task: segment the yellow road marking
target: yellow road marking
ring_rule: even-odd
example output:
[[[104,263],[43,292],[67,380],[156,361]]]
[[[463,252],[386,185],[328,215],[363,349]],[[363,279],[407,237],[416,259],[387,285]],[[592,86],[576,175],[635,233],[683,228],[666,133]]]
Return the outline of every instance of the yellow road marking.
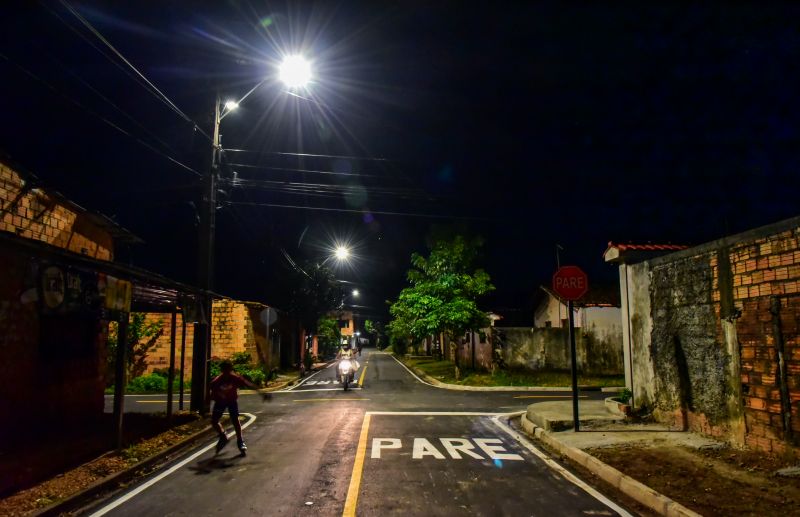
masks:
[[[515,396],[512,398],[517,399],[540,398],[572,398],[572,395],[526,395],[524,396]],[[577,398],[590,398],[587,396],[580,396]]]
[[[168,400],[137,400],[134,402],[139,403],[159,403],[166,404]],[[180,402],[176,399],[177,400],[173,400],[173,403],[177,403]]]
[[[313,399],[297,399],[292,402],[333,402],[346,401],[350,401],[371,400],[368,398],[315,398]]]
[[[371,415],[366,413],[363,422],[361,432],[358,444],[353,468],[349,487],[345,504],[343,511],[343,517],[355,517],[356,513],[356,509],[363,469],[363,466],[366,453],[368,432],[370,423]]]
[[[360,387],[363,387],[364,384],[363,383],[365,377],[365,373],[367,369],[368,365],[368,363],[365,363],[364,369],[363,369],[359,379],[359,381],[358,383]]]

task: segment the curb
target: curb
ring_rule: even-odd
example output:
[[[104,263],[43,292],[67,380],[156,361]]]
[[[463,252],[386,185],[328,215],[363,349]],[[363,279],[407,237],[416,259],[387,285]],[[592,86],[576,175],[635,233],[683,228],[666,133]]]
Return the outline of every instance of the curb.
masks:
[[[459,385],[442,382],[429,375],[416,367],[403,364],[428,383],[440,388],[458,391],[487,391],[491,392],[530,391],[571,392],[571,387],[535,386],[507,386],[487,387]],[[625,388],[619,387],[578,386],[580,391],[590,391],[615,392],[620,391]]]
[[[593,472],[596,476],[619,490],[636,501],[664,516],[671,517],[702,517],[701,515],[689,509],[670,498],[658,492],[583,451],[565,444],[528,420],[525,413],[521,417],[521,425],[525,433],[536,438],[564,456]]]
[[[136,476],[137,472],[152,466],[207,434],[211,435],[214,431],[209,427],[193,434],[164,450],[156,453],[124,470],[109,475],[94,482],[85,489],[66,498],[34,512],[30,515],[37,517],[47,517],[59,515],[78,508],[86,503],[89,498],[103,492],[117,487],[126,481]],[[97,458],[101,458],[112,453],[108,452]]]

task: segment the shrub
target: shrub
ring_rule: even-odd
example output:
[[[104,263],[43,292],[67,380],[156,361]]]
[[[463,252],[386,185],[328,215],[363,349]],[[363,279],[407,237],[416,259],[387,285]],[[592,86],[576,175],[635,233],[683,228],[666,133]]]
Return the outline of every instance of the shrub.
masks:
[[[624,404],[628,404],[632,398],[632,391],[628,388],[627,387],[620,391],[617,397],[617,399],[621,401]]]
[[[242,376],[258,386],[263,386],[267,376],[262,369],[254,367],[247,369],[244,368],[236,370]]]
[[[167,379],[157,374],[150,374],[131,379],[126,388],[126,391],[130,393],[162,393],[167,391]]]

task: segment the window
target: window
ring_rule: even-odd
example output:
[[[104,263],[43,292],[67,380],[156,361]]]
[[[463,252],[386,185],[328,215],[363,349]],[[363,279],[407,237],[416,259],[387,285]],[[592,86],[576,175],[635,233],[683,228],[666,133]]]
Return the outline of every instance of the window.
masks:
[[[545,321],[545,328],[552,328],[552,322],[550,320],[546,320],[548,321]]]
[[[561,327],[568,327],[569,325],[569,319],[562,319],[561,322]]]

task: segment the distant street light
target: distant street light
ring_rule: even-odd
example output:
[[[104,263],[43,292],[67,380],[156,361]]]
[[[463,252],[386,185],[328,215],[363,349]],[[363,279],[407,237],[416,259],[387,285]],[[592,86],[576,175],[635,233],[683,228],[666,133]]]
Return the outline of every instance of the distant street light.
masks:
[[[305,58],[299,55],[287,56],[279,68],[279,75],[282,82],[290,88],[301,88],[306,86],[311,79],[311,65]]]
[[[354,289],[352,292],[352,296],[356,297],[360,296],[358,295],[360,294],[358,289]]]
[[[232,111],[238,108],[239,106],[238,102],[237,102],[233,100],[229,100],[225,102],[225,107],[228,111]]]

